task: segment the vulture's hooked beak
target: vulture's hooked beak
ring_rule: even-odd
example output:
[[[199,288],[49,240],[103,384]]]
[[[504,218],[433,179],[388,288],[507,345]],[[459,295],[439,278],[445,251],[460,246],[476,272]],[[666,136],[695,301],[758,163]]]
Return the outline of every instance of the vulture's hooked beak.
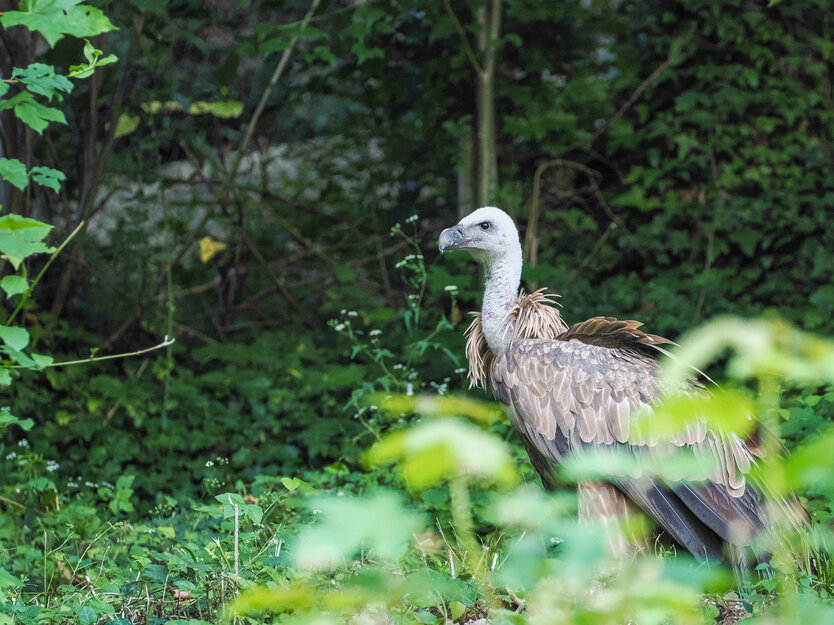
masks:
[[[439,250],[442,254],[446,249],[460,249],[465,241],[462,228],[458,225],[443,230],[440,235],[438,240]]]

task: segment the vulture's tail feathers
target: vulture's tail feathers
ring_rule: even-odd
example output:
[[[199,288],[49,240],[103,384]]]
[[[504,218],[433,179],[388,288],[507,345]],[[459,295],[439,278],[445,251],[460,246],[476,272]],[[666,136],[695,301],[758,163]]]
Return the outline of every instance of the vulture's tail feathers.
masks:
[[[658,485],[654,481],[618,482],[619,488],[653,518],[681,545],[700,560],[720,561],[724,558],[721,538],[701,521],[694,514],[675,493]]]

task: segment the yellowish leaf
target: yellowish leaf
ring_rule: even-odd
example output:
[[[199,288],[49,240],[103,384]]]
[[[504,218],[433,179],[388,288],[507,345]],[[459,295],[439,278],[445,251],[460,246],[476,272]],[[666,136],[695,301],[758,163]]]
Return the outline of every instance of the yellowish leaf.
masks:
[[[214,255],[226,249],[228,245],[213,239],[209,236],[205,236],[199,241],[200,251],[200,258],[203,263],[207,263],[212,259]]]

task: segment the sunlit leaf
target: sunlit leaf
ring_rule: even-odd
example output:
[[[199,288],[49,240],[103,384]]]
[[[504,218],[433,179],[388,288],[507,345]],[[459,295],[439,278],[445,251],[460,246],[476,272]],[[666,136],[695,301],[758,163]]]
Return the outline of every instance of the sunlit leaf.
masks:
[[[16,326],[10,326],[0,325],[0,338],[5,344],[13,350],[19,351],[24,349],[29,344],[30,336],[28,331],[24,328]]]
[[[754,418],[755,408],[753,401],[745,395],[732,389],[710,389],[709,392],[678,393],[663,399],[635,417],[631,423],[630,438],[644,440],[649,437],[654,437],[664,440],[673,440],[685,433],[687,429],[700,425],[721,431],[732,432],[742,437],[750,433],[757,426]]]
[[[28,281],[21,276],[13,275],[6,275],[0,282],[0,287],[6,294],[8,298],[25,292],[28,288]]]
[[[476,400],[461,396],[447,395],[412,395],[399,394],[395,395],[375,395],[372,401],[382,409],[396,416],[403,414],[415,414],[446,417],[457,416],[463,416],[487,424],[492,423],[503,418],[503,413],[496,403]]]
[[[321,521],[317,524],[305,526],[298,535],[292,549],[294,563],[299,568],[305,570],[330,568],[341,565],[364,549],[373,553],[375,559],[390,560],[398,558],[410,542],[412,535],[422,525],[419,516],[405,508],[401,498],[391,493],[380,493],[369,498],[337,497],[317,497],[310,500],[309,505]]]
[[[791,381],[798,384],[834,383],[834,342],[801,331],[780,320],[745,320],[736,318],[722,317],[701,326],[686,336],[674,359],[668,359],[664,362],[663,373],[665,388],[676,388],[691,375],[691,367],[704,368],[729,348],[731,353],[728,369],[731,376],[737,379],[759,378],[773,376]]]
[[[372,465],[398,460],[403,475],[409,487],[420,490],[445,481],[452,477],[462,475],[477,479],[483,479],[503,485],[512,485],[518,481],[518,474],[507,445],[499,439],[486,433],[468,422],[453,418],[423,422],[411,429],[387,435],[366,453],[365,460]]]
[[[44,166],[36,166],[31,169],[30,174],[32,180],[41,185],[49,188],[57,193],[60,192],[60,183],[66,179],[66,175],[59,170]]]
[[[565,459],[561,467],[563,477],[573,481],[582,481],[603,478],[623,478],[638,479],[642,477],[653,477],[672,482],[683,481],[699,481],[708,479],[714,474],[716,466],[715,461],[711,454],[697,455],[689,449],[674,447],[666,453],[659,451],[635,452],[627,447],[588,448]]]
[[[243,111],[243,103],[239,101],[233,101],[218,101],[214,102],[200,101],[193,102],[188,109],[188,114],[197,115],[208,114],[221,119],[231,119],[240,117]]]
[[[80,4],[81,0],[40,0],[22,5],[23,11],[6,11],[0,18],[0,22],[6,29],[19,24],[31,30],[40,32],[51,47],[66,34],[78,37],[86,37],[117,29],[98,8]]]
[[[28,176],[26,167],[22,162],[17,159],[0,158],[0,177],[21,190],[25,189],[28,184]]]
[[[34,63],[25,68],[15,68],[11,77],[17,79],[24,84],[30,92],[45,96],[50,102],[56,95],[60,98],[60,92],[70,93],[75,85],[66,77],[60,74],[56,74],[53,66],[40,63]]]
[[[209,236],[206,236],[200,239],[199,244],[200,257],[202,262],[205,263],[209,262],[216,254],[226,249],[227,245],[226,244],[215,240]]]
[[[132,115],[128,113],[122,113],[118,119],[115,134],[115,138],[117,138],[130,134],[136,130],[140,122],[140,119],[138,115]]]
[[[53,227],[30,218],[22,217],[18,215],[10,214],[0,217],[0,251],[7,257],[17,271],[23,259],[33,254],[43,253],[53,251],[43,241]]]

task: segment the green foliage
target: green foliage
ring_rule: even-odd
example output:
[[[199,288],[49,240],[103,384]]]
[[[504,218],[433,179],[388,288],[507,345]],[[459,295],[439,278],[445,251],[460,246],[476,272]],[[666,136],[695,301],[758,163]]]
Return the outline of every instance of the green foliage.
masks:
[[[463,394],[463,313],[478,308],[479,277],[465,262],[432,253],[436,233],[456,220],[471,165],[477,81],[454,23],[442,2],[323,3],[308,24],[299,3],[108,3],[109,20],[97,8],[71,1],[26,1],[0,18],[11,39],[21,28],[41,28],[50,49],[0,80],[4,133],[17,129],[0,168],[9,185],[0,248],[10,261],[0,283],[5,296],[0,367],[11,410],[0,413],[0,610],[21,622],[162,622],[164,619],[221,620],[222,606],[246,589],[235,609],[248,613],[272,610],[279,621],[391,618],[405,622],[699,622],[697,603],[740,603],[701,593],[726,588],[682,561],[650,558],[612,565],[600,530],[575,524],[574,502],[511,490],[520,465],[523,479],[537,479],[493,405],[472,405]],[[563,291],[564,316],[570,323],[597,314],[643,319],[650,330],[673,338],[702,319],[771,310],[809,332],[833,333],[830,71],[832,30],[823,6],[809,0],[755,7],[730,2],[504,3],[494,77],[499,170],[492,201],[530,220],[535,171],[554,158],[539,180],[538,227],[529,229],[526,250],[539,250],[525,270],[529,285]],[[819,525],[834,519],[826,457],[834,400],[821,378],[830,367],[829,343],[768,317],[760,322],[724,320],[692,338],[706,353],[685,355],[709,363],[720,349],[732,351],[730,375],[753,378],[714,396],[707,407],[687,400],[658,407],[673,425],[706,410],[710,418],[737,428],[752,405],[798,451],[780,468],[785,482],[802,492]],[[798,575],[802,590],[767,613],[762,623],[799,616],[806,623],[831,620],[827,570],[818,577]],[[93,356],[114,346],[132,351],[148,345],[148,336],[178,335],[165,356],[26,372],[52,363],[32,351]],[[61,240],[78,218],[90,219],[54,270],[43,275],[51,236]],[[481,34],[478,3],[450,1],[462,30],[475,48]],[[777,562],[777,578],[760,580],[747,611],[766,613],[772,592],[787,589]],[[698,464],[604,467],[653,474],[704,469]],[[207,237],[221,246],[201,259],[193,243]],[[321,544],[325,570],[307,570]],[[773,376],[791,377],[797,385],[781,392]],[[386,518],[410,528],[412,544]],[[600,462],[573,468],[596,476]]]
[[[77,37],[88,37],[116,29],[99,8],[81,4],[81,0],[21,0],[19,11],[6,11],[0,18],[0,22],[6,28],[20,25],[42,34],[50,46],[54,46],[61,38],[68,34]]]

